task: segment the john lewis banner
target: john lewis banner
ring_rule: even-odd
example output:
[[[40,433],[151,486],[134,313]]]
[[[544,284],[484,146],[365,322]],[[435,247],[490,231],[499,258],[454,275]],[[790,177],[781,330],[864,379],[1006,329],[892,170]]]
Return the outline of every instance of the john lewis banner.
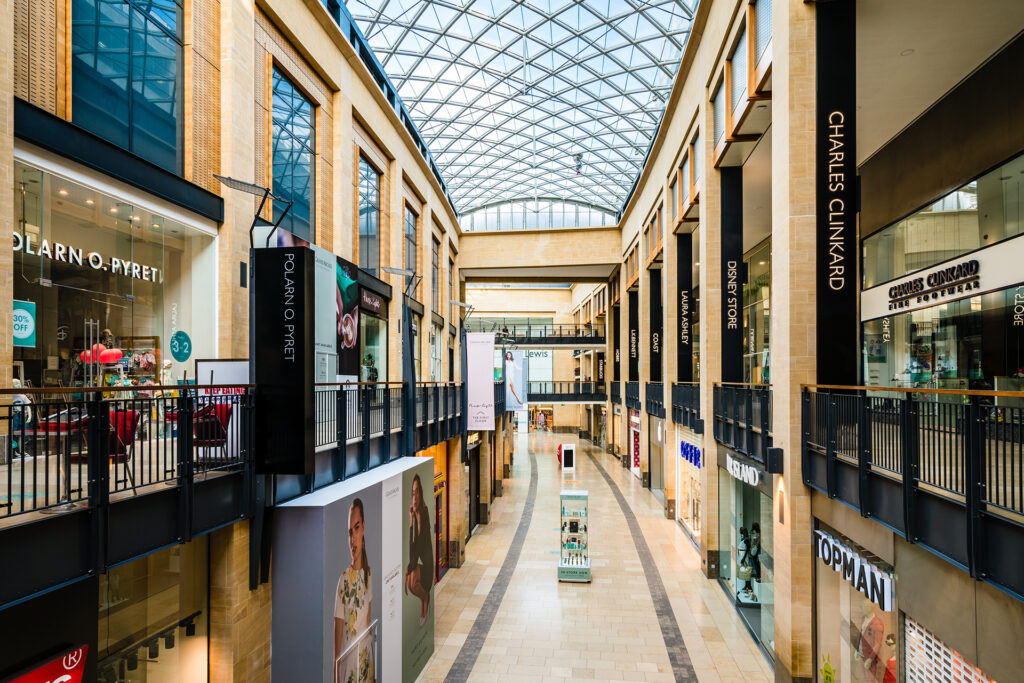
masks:
[[[467,429],[471,431],[492,431],[494,427],[494,390],[493,377],[494,333],[467,333],[467,361],[468,371],[467,384],[468,412]]]

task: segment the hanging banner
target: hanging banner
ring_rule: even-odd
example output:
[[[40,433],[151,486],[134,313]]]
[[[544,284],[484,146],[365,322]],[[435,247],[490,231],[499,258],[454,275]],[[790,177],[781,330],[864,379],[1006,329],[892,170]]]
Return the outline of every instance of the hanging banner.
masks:
[[[742,360],[743,356],[742,294],[744,266],[742,258],[743,226],[742,204],[743,200],[742,167],[723,167],[720,172],[721,186],[721,301],[722,314],[721,331],[722,337],[721,346],[722,382],[743,382]]]
[[[492,431],[494,427],[494,386],[493,375],[494,333],[466,333],[468,374],[467,381],[468,414],[467,429],[471,431]]]
[[[621,381],[621,354],[620,323],[620,306],[615,304],[612,308],[612,326],[613,356],[612,360],[613,368],[612,379],[616,382]]]
[[[694,305],[692,299],[693,279],[692,248],[692,233],[676,235],[677,251],[677,282],[679,326],[677,338],[677,382],[693,382],[692,345],[691,328]]]
[[[661,270],[651,270],[650,275],[651,288],[649,300],[650,304],[650,314],[649,318],[651,327],[650,334],[650,378],[652,382],[662,382],[662,350],[663,328],[662,293],[662,283]]]
[[[517,411],[524,410],[527,399],[527,393],[528,362],[525,350],[505,350],[506,410],[511,411]]]
[[[639,382],[639,312],[638,293],[636,290],[628,292],[628,342],[629,346],[628,351],[628,382]]]
[[[817,381],[822,384],[857,385],[860,353],[857,301],[857,260],[856,225],[858,206],[856,159],[856,3],[851,0],[838,2],[816,3],[815,7],[816,23],[816,212],[817,264],[816,273],[817,349],[829,351],[817,354]]]

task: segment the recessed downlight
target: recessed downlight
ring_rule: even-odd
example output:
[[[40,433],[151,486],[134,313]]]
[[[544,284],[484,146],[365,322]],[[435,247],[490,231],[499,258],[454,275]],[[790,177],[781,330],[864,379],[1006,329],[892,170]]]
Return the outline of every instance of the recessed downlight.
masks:
[[[68,190],[62,188],[58,190],[58,194],[62,196],[67,196],[68,194]]]
[[[86,205],[92,206],[95,203],[94,200],[90,199],[86,199],[85,201]]]

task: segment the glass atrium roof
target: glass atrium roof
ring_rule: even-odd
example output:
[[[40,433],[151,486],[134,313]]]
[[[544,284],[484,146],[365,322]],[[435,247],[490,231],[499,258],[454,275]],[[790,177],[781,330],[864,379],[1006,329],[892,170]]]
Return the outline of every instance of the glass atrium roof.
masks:
[[[348,0],[348,7],[399,92],[439,166],[459,210],[464,213],[494,202],[541,197],[569,199],[618,212],[644,162],[645,152],[661,118],[689,29],[697,0]]]

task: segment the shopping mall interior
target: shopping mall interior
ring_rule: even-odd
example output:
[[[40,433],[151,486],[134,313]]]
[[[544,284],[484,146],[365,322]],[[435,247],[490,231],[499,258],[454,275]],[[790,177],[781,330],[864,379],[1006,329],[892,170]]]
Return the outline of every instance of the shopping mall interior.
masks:
[[[0,222],[12,235],[12,251],[0,251],[0,322],[0,682],[22,683],[603,681],[1013,683],[1024,670],[1024,76],[1024,3],[1016,0],[195,0],[0,0]]]

